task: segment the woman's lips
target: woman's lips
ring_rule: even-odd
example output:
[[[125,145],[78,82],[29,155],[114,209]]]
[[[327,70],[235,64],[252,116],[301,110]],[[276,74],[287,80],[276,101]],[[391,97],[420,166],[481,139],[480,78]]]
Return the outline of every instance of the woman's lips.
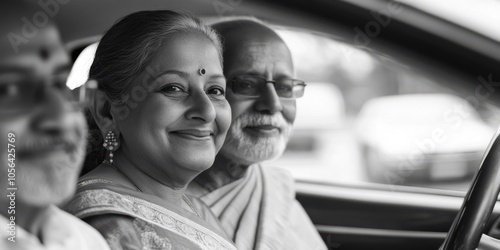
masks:
[[[178,130],[170,132],[172,134],[186,139],[195,140],[211,140],[214,134],[213,131],[209,130],[185,129],[187,130]]]

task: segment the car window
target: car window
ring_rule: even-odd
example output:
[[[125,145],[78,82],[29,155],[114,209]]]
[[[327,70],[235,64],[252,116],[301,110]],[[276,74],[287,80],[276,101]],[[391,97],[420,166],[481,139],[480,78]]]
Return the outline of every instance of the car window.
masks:
[[[487,102],[475,102],[453,87],[452,83],[445,80],[438,81],[387,56],[381,56],[374,51],[364,51],[321,34],[283,27],[275,28],[290,47],[296,68],[297,78],[305,80],[307,85],[304,97],[297,100],[297,115],[294,132],[282,157],[266,164],[285,168],[291,171],[296,179],[313,181],[355,184],[364,183],[377,183],[391,187],[403,185],[445,190],[467,190],[473,176],[477,170],[500,121],[500,110]]]
[[[500,8],[500,2],[496,0],[479,0],[475,1],[461,0],[454,0],[452,9],[446,1],[421,0],[417,1],[396,0],[397,2],[420,9],[426,12],[443,18],[486,36],[487,36],[500,42],[500,29],[497,28],[495,24],[500,22],[500,15],[498,15],[498,11]],[[482,18],[478,18],[479,15]]]

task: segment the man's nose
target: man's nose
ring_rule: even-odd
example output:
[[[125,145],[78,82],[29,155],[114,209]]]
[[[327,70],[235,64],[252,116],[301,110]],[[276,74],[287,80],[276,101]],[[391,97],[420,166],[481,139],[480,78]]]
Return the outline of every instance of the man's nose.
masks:
[[[199,91],[203,93],[198,93],[194,95],[190,101],[191,105],[186,114],[187,119],[196,119],[201,120],[207,123],[214,121],[216,117],[216,113],[215,108],[213,104],[207,94],[202,91]]]
[[[40,132],[54,134],[58,134],[62,133],[69,128],[72,122],[73,118],[72,114],[76,112],[72,103],[68,101],[63,92],[52,87],[45,87],[42,94],[42,100],[31,123],[32,128],[37,132]]]
[[[269,82],[267,82],[262,94],[257,100],[255,107],[258,112],[268,113],[269,114],[273,114],[282,111],[283,108],[279,97],[277,93],[273,83]]]

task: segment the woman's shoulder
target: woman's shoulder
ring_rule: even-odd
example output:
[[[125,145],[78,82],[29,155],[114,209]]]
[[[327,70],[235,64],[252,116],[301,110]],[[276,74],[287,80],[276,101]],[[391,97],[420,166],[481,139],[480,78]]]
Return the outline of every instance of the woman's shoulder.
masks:
[[[199,247],[184,238],[170,232],[163,230],[155,225],[147,222],[139,218],[116,214],[104,214],[85,218],[84,220],[98,231],[104,237],[111,249],[122,249],[126,250],[147,249],[200,249]]]
[[[69,204],[69,211],[90,224],[103,234],[110,245],[136,244],[149,240],[157,242],[165,248],[154,245],[145,249],[168,249],[168,242],[174,242],[176,247],[191,246],[186,249],[207,249],[207,246],[218,245],[217,249],[233,249],[230,242],[216,225],[217,221],[208,209],[196,200],[192,200],[192,206],[200,213],[200,217],[187,211],[179,213],[179,208],[172,210],[151,201],[126,193],[118,188],[110,187],[99,189],[94,188],[102,184],[89,184],[92,188],[79,192]],[[199,241],[200,236],[205,241]]]
[[[123,241],[127,243],[140,242],[140,240],[136,234],[133,229],[133,224],[134,218],[129,216],[116,214],[102,214],[98,215],[92,216],[82,219],[94,228],[105,237],[106,241],[115,243]],[[113,246],[112,249],[116,249]]]

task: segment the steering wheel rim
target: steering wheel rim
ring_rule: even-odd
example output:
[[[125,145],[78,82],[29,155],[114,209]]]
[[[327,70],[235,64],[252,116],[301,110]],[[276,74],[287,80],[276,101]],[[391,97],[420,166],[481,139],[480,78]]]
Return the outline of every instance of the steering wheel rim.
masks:
[[[475,250],[478,246],[487,223],[490,217],[498,197],[500,189],[500,138],[498,130],[492,143],[491,143],[478,172],[475,177],[473,182],[465,197],[462,205],[446,237],[441,250]]]

